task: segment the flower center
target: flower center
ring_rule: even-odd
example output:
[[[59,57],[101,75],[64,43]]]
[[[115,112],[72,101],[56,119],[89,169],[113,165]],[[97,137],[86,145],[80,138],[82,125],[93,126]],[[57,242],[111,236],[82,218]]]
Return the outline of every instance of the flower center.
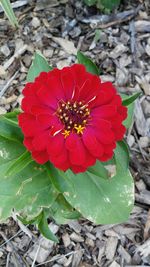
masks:
[[[70,131],[74,131],[78,134],[83,134],[83,130],[84,130],[88,120],[90,113],[90,111],[87,104],[83,103],[82,101],[78,102],[73,102],[69,101],[66,103],[61,101],[59,104],[59,108],[57,110],[57,115],[62,123],[64,124],[65,128],[64,132],[63,133],[65,137],[65,139],[68,135],[69,137]]]

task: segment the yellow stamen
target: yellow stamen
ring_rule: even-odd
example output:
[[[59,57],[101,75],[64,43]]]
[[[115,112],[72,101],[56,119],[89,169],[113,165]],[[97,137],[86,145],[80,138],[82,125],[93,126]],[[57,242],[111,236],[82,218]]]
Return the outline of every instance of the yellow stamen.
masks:
[[[63,137],[66,138],[70,135],[70,131],[66,130],[65,129],[63,133],[61,133],[65,136]]]
[[[85,127],[81,125],[74,127],[77,131],[77,134],[83,134],[83,129],[84,131]]]
[[[88,110],[85,114],[85,116],[89,116],[90,114],[90,112]]]

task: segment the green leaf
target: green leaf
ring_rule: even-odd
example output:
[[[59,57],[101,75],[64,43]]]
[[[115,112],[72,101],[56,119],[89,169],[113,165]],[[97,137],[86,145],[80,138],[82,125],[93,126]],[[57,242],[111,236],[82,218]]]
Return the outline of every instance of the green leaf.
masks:
[[[25,151],[25,147],[20,143],[13,141],[7,139],[3,137],[0,137],[0,185],[0,222],[11,216],[12,208],[21,213],[21,216],[25,217],[29,220],[37,216],[41,211],[42,207],[46,207],[49,208],[55,200],[58,194],[50,181],[49,177],[46,172],[44,168],[34,162],[32,162],[19,172],[15,174],[11,175],[7,175],[8,170]]]
[[[17,117],[21,112],[21,110],[19,109],[15,109],[11,112],[9,112],[7,113],[2,115],[3,117],[14,120],[15,119],[17,119]]]
[[[64,192],[66,187],[67,182],[63,177],[62,179],[63,173],[64,172],[62,172],[57,169],[49,162],[47,162],[44,166],[47,171],[47,175],[48,175],[51,181],[59,193],[60,192]]]
[[[126,106],[127,106],[134,102],[141,94],[141,92],[137,92],[139,93],[136,93],[130,96],[126,97],[124,97],[124,100],[122,102],[123,105]]]
[[[96,44],[100,39],[101,37],[101,30],[100,29],[96,29],[95,32],[94,40]]]
[[[13,116],[11,113],[12,117],[11,116],[9,117],[5,115],[0,116],[0,136],[7,138],[7,139],[15,141],[20,143],[21,142],[22,144],[23,139],[23,135],[20,128],[19,128],[18,124],[16,120],[16,116],[15,114],[13,118]]]
[[[33,160],[30,153],[27,151],[25,151],[20,157],[15,160],[9,168],[6,174],[9,175],[14,175],[23,170],[27,165],[33,161]]]
[[[52,233],[48,225],[47,219],[44,211],[43,210],[41,218],[38,224],[38,227],[40,231],[43,235],[45,237],[50,240],[55,241],[53,242],[58,242],[58,240],[56,236]]]
[[[50,210],[51,217],[53,217],[58,224],[67,224],[68,222],[68,220],[75,219],[79,219],[81,216],[81,214],[72,207],[66,200],[62,194],[59,194],[57,198],[51,207]]]
[[[72,183],[67,184],[64,192],[64,196],[68,202],[86,218],[93,222],[97,224],[111,224],[125,222],[128,218],[131,211],[133,207],[134,197],[134,185],[132,177],[127,167],[128,157],[126,149],[124,145],[119,143],[115,151],[115,156],[116,166],[117,170],[116,175],[109,179],[102,179],[96,175],[89,172],[75,174],[69,170],[64,174],[71,179]]]
[[[127,145],[125,141],[119,141],[117,144],[117,149],[115,149],[115,157],[117,168],[122,171],[124,168],[125,172],[129,167],[129,150]]]
[[[126,119],[123,123],[123,124],[127,129],[130,128],[131,124],[132,125],[134,114],[134,103],[132,103],[128,106],[127,107],[127,111],[128,115]]]
[[[96,0],[84,0],[85,4],[89,5],[87,6],[91,6],[95,4],[96,4]]]
[[[2,7],[4,10],[9,20],[13,27],[14,25],[14,27],[17,26],[18,28],[18,23],[12,8],[11,4],[9,0],[0,0],[0,5],[1,3]]]
[[[99,75],[99,70],[95,64],[93,63],[91,59],[90,59],[82,53],[79,51],[77,53],[77,58],[79,63],[84,65],[85,66],[87,71],[93,74],[98,75]]]
[[[27,81],[29,82],[33,82],[36,77],[42,72],[48,72],[53,69],[52,68],[48,63],[42,54],[38,51],[37,51],[34,56],[33,62],[32,63],[29,69],[27,77]]]
[[[113,10],[114,9],[119,6],[120,2],[120,0],[97,0],[97,7],[101,9],[104,9],[105,11],[109,11],[109,12]]]
[[[27,225],[31,224],[35,224],[38,223],[41,218],[41,211],[40,214],[37,215],[37,216],[30,220],[28,220],[25,218],[19,215],[17,217],[23,224]]]
[[[132,125],[134,113],[134,103],[133,101],[135,100],[131,101],[132,102],[125,107],[127,107],[127,111],[128,115],[126,119],[123,123],[123,124],[127,129],[130,128],[131,124]],[[136,94],[131,96],[130,97],[124,94],[120,94],[120,95],[122,99],[122,103],[128,103],[128,101],[131,97],[131,100],[134,99],[135,96],[137,98],[139,93]]]
[[[104,166],[101,162],[97,160],[96,164],[93,166],[89,168],[88,169],[89,172],[98,176],[101,178],[107,179],[109,178],[108,173],[108,172]]]

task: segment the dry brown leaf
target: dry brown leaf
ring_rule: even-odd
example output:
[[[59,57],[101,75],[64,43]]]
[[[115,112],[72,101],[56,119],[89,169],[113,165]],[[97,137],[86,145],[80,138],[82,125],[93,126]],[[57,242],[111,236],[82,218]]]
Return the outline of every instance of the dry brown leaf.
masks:
[[[69,54],[71,54],[76,55],[77,53],[77,49],[75,47],[73,42],[63,38],[57,37],[52,37],[53,40],[61,46],[64,50],[65,51]]]
[[[147,215],[147,219],[144,230],[144,240],[147,240],[150,236],[150,208]]]

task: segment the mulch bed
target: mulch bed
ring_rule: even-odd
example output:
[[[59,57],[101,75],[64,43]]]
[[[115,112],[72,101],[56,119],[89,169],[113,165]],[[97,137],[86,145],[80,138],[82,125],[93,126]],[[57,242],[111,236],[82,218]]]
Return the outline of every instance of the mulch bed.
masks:
[[[131,153],[131,162],[130,166],[135,182],[135,205],[129,220],[123,224],[115,225],[94,225],[86,220],[74,221],[62,226],[56,225],[54,221],[50,223],[52,229],[60,238],[60,243],[56,245],[40,236],[36,228],[32,226],[26,227],[18,223],[15,218],[9,219],[7,223],[0,225],[0,266],[19,267],[29,266],[78,267],[88,267],[92,266],[113,267],[150,266],[150,158],[150,4],[149,0],[123,1],[119,9],[112,15],[103,15],[94,7],[89,8],[84,5],[83,1],[55,0],[32,1],[26,0],[12,1],[19,21],[19,29],[14,30],[4,16],[0,8],[0,115],[19,107],[22,97],[22,90],[26,81],[26,75],[34,53],[38,48],[48,60],[51,65],[61,68],[74,62],[77,49],[79,49],[92,58],[100,68],[102,81],[108,80],[114,83],[120,92],[128,94],[141,91],[143,95],[136,101],[134,122],[128,131],[126,137]]]

